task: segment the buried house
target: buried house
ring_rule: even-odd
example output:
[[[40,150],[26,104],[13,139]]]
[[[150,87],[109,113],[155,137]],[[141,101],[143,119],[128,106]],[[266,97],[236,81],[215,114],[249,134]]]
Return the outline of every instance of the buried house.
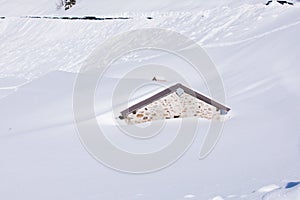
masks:
[[[133,124],[147,122],[157,120],[176,118],[193,117],[197,117],[209,119],[218,118],[222,115],[226,115],[230,108],[227,107],[197,92],[179,83],[178,83],[140,102],[135,104],[121,112],[120,119],[125,120],[129,124]]]

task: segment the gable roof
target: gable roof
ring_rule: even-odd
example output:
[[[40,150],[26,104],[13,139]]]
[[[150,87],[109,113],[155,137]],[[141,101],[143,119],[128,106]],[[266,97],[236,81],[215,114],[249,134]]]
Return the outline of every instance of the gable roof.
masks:
[[[120,112],[122,117],[127,117],[127,115],[138,109],[148,105],[153,102],[172,93],[177,91],[177,89],[181,89],[186,93],[200,100],[217,108],[220,110],[224,110],[228,111],[231,109],[197,92],[179,83],[176,84],[146,99],[140,102],[135,104],[128,108]]]

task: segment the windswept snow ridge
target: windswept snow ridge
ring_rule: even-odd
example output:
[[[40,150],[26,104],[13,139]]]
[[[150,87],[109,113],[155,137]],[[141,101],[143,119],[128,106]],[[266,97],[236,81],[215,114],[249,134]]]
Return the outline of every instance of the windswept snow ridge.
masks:
[[[61,70],[71,72],[77,72],[81,64],[98,44],[99,45],[107,38],[131,29],[148,28],[154,27],[170,29],[181,33],[196,41],[201,45],[208,48],[216,47],[244,45],[255,40],[267,37],[271,34],[295,27],[299,26],[300,18],[298,14],[299,7],[277,6],[267,7],[258,3],[258,5],[245,5],[233,8],[227,7],[219,8],[208,10],[201,10],[196,13],[173,12],[167,13],[155,12],[146,14],[154,19],[148,20],[146,17],[135,14],[137,16],[124,15],[124,18],[133,18],[129,21],[116,20],[102,21],[53,21],[49,19],[30,19],[8,18],[0,22],[0,32],[3,36],[0,38],[1,46],[0,71],[0,77],[18,77],[28,79],[36,78],[50,71]],[[98,18],[114,18],[112,17],[100,17],[94,16]]]

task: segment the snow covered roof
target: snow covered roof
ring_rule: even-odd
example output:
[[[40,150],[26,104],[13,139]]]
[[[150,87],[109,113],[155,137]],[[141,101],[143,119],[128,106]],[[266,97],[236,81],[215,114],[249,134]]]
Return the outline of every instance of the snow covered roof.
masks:
[[[140,102],[135,104],[128,108],[122,111],[121,112],[121,117],[123,118],[127,117],[130,113],[137,111],[136,110],[146,106],[172,93],[176,92],[178,96],[181,96],[181,94],[185,93],[190,95],[212,106],[213,106],[219,110],[223,110],[227,112],[230,111],[230,108],[207,97],[179,83],[176,84],[146,99]]]

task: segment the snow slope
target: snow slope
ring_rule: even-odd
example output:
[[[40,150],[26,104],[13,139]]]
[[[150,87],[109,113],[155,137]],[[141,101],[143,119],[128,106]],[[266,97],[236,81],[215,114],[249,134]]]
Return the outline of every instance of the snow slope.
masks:
[[[0,13],[9,16],[32,15],[51,15],[55,14],[60,15],[108,15],[124,13],[131,12],[147,12],[158,11],[162,12],[179,11],[189,11],[193,10],[196,11],[200,9],[207,8],[211,8],[230,5],[235,6],[241,5],[247,3],[251,4],[260,3],[266,3],[261,0],[244,0],[240,1],[232,0],[222,1],[224,0],[208,1],[199,1],[187,0],[183,1],[177,0],[168,0],[164,1],[156,0],[149,1],[143,0],[127,0],[126,2],[121,0],[100,1],[90,0],[77,0],[76,6],[66,12],[56,8],[59,3],[59,0],[42,0],[38,1],[34,0],[24,0],[26,1],[14,0],[15,1],[0,0],[1,4]]]
[[[297,105],[300,100],[299,85],[300,70],[299,65],[300,5],[284,6],[275,3],[265,7],[262,2],[226,1],[203,2],[187,1],[152,1],[147,4],[143,1],[114,2],[79,1],[76,6],[66,13],[56,10],[54,1],[27,1],[19,7],[20,1],[1,1],[0,14],[7,19],[0,19],[0,153],[0,198],[12,200],[16,199],[86,199],[90,200],[99,199],[211,199],[215,200],[230,199],[299,200],[299,185],[293,183],[300,181],[300,129],[298,125],[300,109]],[[74,82],[79,68],[92,51],[107,38],[128,30],[153,27],[167,28],[181,33],[193,39],[203,46],[216,65],[222,77],[227,95],[226,104],[231,107],[231,119],[226,122],[222,136],[213,152],[204,160],[197,159],[208,125],[199,121],[198,135],[194,143],[182,158],[172,166],[153,174],[133,175],[114,171],[100,164],[89,155],[81,144],[74,125],[72,102]],[[164,146],[175,136],[173,132],[177,127],[178,120],[170,120],[162,135],[143,141],[131,139],[120,133],[112,121],[110,104],[113,88],[124,73],[141,64],[154,63],[166,64],[185,76],[192,87],[207,94],[206,90],[188,66],[169,55],[154,56],[148,52],[120,59],[104,77],[102,90],[96,95],[96,108],[100,118],[108,120],[103,123],[103,128],[110,131],[107,137],[115,143],[131,151],[138,150],[148,152]],[[89,21],[78,21],[20,18],[24,15],[41,15],[68,15],[131,16],[131,20]],[[145,18],[151,15],[152,21]]]

